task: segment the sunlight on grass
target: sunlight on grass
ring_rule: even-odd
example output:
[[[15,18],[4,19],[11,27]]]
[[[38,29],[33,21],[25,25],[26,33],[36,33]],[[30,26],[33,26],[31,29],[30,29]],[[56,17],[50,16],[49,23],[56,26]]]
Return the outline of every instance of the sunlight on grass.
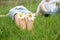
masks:
[[[14,21],[13,23],[9,17],[0,18],[0,40],[60,40],[60,34],[56,37],[57,34],[60,30],[60,14],[59,16],[58,14],[53,16],[47,17],[47,18],[42,15],[43,16],[37,16],[35,20],[34,27],[32,31],[27,31],[29,30],[24,31],[20,30],[15,24]],[[11,8],[15,6],[16,5],[12,6],[7,5],[0,8],[0,14],[7,14]],[[38,4],[34,5],[33,3],[32,6],[28,4],[27,5],[23,5],[33,12],[35,12]]]

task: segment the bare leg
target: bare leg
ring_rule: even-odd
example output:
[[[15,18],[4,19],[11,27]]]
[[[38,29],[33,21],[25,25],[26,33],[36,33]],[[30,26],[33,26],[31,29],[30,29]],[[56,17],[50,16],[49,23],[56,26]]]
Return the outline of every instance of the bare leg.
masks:
[[[47,12],[49,10],[46,9],[44,4],[42,4],[41,7],[42,11]]]
[[[60,10],[60,5],[58,7]]]
[[[59,4],[58,9],[60,12],[60,6]]]
[[[15,22],[17,26],[23,30],[27,29],[26,28],[26,26],[25,19],[21,19],[17,17],[18,15],[17,13],[15,16]]]
[[[44,13],[45,18],[46,17],[50,16],[50,14],[48,10],[46,9],[44,3],[43,5],[42,3],[41,8]]]

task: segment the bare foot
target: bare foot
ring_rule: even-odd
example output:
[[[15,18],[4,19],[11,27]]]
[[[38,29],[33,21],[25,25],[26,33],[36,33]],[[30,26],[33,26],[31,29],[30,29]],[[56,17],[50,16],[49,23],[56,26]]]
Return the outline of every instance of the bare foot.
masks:
[[[30,20],[32,21],[28,21],[27,24],[27,30],[32,30],[33,28],[34,21]]]

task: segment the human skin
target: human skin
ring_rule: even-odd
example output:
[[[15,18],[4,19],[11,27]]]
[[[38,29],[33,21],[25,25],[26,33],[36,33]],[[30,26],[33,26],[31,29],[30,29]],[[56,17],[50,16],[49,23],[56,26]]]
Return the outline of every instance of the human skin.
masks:
[[[19,15],[17,14],[14,16],[15,20],[14,18],[16,26],[20,28],[22,30],[27,30],[25,29],[30,30],[32,30],[34,22],[34,20],[29,21],[29,20],[26,19],[28,18],[21,19],[17,17]]]

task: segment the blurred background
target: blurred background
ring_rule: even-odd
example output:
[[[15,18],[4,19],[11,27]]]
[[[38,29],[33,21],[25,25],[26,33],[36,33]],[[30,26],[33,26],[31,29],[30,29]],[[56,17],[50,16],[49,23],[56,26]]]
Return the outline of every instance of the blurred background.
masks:
[[[0,0],[0,5],[12,4],[19,5],[17,4],[23,5],[25,3],[36,3],[41,1],[39,0]]]
[[[36,9],[41,0],[0,0],[0,9],[2,7],[4,8],[4,7],[10,8],[9,10],[12,8],[16,6],[22,5],[24,6],[33,12],[36,12]],[[31,10],[32,7],[34,9],[34,11],[33,10]],[[33,6],[35,6],[33,7]],[[27,6],[28,5],[28,6]],[[34,8],[35,7],[35,8]]]

